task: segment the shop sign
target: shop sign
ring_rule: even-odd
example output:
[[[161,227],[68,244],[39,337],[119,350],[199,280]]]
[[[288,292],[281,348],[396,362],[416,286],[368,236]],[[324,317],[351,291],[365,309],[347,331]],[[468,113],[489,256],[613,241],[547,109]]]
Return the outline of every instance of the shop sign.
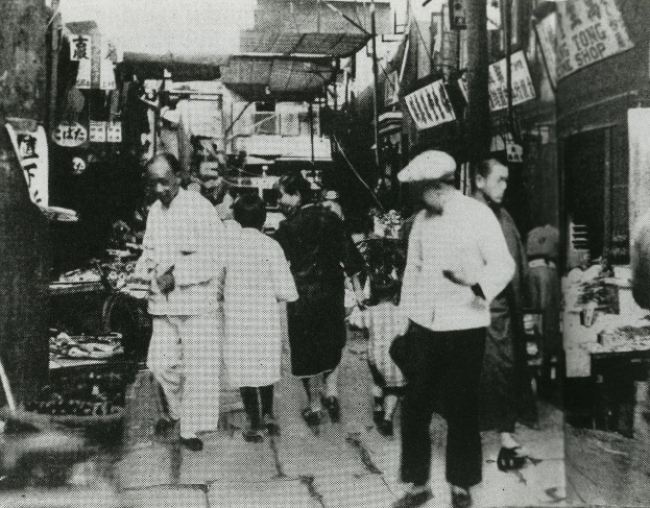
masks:
[[[75,35],[70,41],[70,61],[82,61],[91,59],[91,50],[92,46],[91,37],[87,35]]]
[[[400,87],[399,82],[399,75],[397,71],[394,71],[386,75],[386,79],[384,83],[384,104],[386,107],[391,106],[399,102],[399,91]]]
[[[107,126],[107,141],[110,143],[122,143],[122,127],[121,122],[117,121],[118,122],[109,122]]]
[[[548,77],[553,87],[556,87],[557,81],[556,45],[557,39],[557,20],[556,13],[552,12],[547,16],[536,24],[535,28],[539,42],[544,58],[546,67],[548,71]]]
[[[90,89],[113,90],[116,88],[116,81],[114,69],[114,63],[117,59],[116,48],[109,42],[103,39],[98,35],[84,36],[84,43],[83,50],[84,58],[79,60],[79,64],[75,86],[77,89]],[[72,45],[73,47],[75,38],[72,38]]]
[[[584,67],[632,48],[634,45],[629,38],[627,30],[615,0],[568,0],[557,3],[557,19],[556,64],[558,80]]]
[[[64,147],[77,147],[85,143],[88,139],[88,134],[86,128],[77,122],[62,122],[57,125],[52,134],[53,141],[58,145]]]
[[[106,133],[107,127],[106,122],[102,121],[97,121],[91,120],[89,126],[89,138],[90,142],[98,143],[102,143],[106,142]]]
[[[464,0],[449,0],[450,25],[452,30],[466,29],[467,27],[465,4]]]
[[[31,200],[36,204],[43,207],[47,207],[49,199],[49,189],[48,185],[49,177],[49,165],[47,141],[47,136],[45,130],[42,126],[38,126],[35,131],[28,131],[15,128],[10,124],[6,124],[6,127],[19,160],[23,168],[24,175],[27,183]]]
[[[514,106],[535,99],[536,95],[524,53],[523,51],[517,51],[510,56],[512,105]],[[506,59],[503,59],[489,66],[488,86],[489,90],[489,102],[491,111],[497,111],[507,107],[507,90],[506,67]]]
[[[406,96],[405,101],[418,130],[426,129],[455,120],[456,118],[453,108],[445,87],[443,81],[439,80],[428,85]]]

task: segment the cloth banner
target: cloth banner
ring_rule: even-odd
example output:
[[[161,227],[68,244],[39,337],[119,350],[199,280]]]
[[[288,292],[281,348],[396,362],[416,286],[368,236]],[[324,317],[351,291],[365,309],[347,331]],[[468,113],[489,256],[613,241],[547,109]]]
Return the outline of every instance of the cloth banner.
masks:
[[[47,134],[43,126],[39,125],[35,131],[29,131],[25,129],[15,128],[12,124],[8,123],[6,127],[19,160],[23,168],[25,178],[28,185],[29,193],[32,202],[42,207],[47,207],[49,202],[49,164],[47,140]]]

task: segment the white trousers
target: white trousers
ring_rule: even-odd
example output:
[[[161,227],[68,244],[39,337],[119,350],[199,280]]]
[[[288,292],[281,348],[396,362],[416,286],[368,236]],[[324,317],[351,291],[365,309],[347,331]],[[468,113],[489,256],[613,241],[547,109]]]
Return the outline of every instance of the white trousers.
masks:
[[[153,316],[153,331],[147,358],[147,366],[162,387],[168,403],[170,416],[175,419],[180,418],[181,436],[187,438],[196,436],[196,432],[216,430],[219,415],[220,372],[223,329],[223,324],[216,310],[214,314],[193,316]]]

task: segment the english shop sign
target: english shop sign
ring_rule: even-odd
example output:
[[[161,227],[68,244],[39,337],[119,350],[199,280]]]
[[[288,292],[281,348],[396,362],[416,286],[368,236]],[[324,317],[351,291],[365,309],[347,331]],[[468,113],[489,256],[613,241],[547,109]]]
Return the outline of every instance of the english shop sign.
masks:
[[[630,41],[624,22],[614,0],[567,0],[557,4],[557,36],[556,40],[557,74],[558,80],[586,66],[632,48],[634,44]]]

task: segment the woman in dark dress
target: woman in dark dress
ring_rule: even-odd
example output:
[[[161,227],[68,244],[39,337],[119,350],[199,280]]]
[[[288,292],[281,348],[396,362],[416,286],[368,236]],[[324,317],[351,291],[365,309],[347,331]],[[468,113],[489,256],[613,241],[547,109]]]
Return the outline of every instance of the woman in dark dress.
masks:
[[[339,410],[337,370],[346,340],[344,297],[344,272],[352,279],[358,303],[363,299],[357,275],[363,269],[363,259],[347,233],[341,220],[332,212],[310,203],[311,192],[310,183],[299,174],[284,175],[279,182],[280,195],[278,203],[287,217],[280,225],[275,235],[290,263],[299,296],[298,300],[288,304],[288,321],[292,371],[293,375],[302,379],[310,404],[303,412],[303,417],[310,426],[319,424],[323,418],[323,404],[334,422],[339,420]]]

